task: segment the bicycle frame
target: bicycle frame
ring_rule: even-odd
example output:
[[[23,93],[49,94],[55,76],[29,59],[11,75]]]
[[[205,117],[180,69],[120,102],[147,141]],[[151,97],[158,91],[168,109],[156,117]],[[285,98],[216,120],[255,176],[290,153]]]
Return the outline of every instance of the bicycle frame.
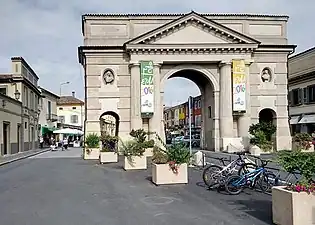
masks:
[[[238,161],[240,161],[239,157],[238,159],[236,159],[231,162],[227,165],[223,167],[221,171],[219,172],[220,174],[226,171],[229,173],[236,171],[237,171],[236,169]]]
[[[262,167],[259,168],[254,170],[242,176],[241,177],[240,179],[232,183],[232,185],[237,186],[243,186],[247,184],[247,181],[250,181],[251,185],[255,179],[260,175],[266,171],[266,169]]]

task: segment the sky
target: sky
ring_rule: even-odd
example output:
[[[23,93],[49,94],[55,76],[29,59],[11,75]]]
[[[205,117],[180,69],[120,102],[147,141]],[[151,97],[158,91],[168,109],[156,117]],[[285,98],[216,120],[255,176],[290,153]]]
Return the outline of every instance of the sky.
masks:
[[[15,56],[22,56],[31,66],[40,78],[39,84],[47,89],[59,94],[60,83],[69,81],[70,84],[62,86],[62,94],[70,95],[72,91],[76,92],[78,98],[84,99],[84,76],[82,68],[78,62],[77,55],[77,47],[83,44],[81,29],[81,15],[87,13],[187,13],[193,10],[199,13],[252,13],[285,14],[290,16],[288,27],[288,34],[289,44],[298,44],[297,53],[315,46],[315,29],[309,29],[314,27],[313,11],[315,7],[315,0],[302,0],[298,1],[288,0],[222,0],[218,1],[210,0],[161,0],[157,1],[137,0],[118,0],[112,1],[104,0],[0,0],[0,73],[11,73],[10,57]],[[166,82],[164,97],[166,105],[173,105],[186,101],[189,95],[196,95],[200,93],[196,85],[187,79],[173,78]]]

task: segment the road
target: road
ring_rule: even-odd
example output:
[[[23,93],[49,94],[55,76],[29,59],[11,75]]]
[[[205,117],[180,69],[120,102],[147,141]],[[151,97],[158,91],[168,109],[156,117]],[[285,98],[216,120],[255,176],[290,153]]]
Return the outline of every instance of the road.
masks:
[[[238,196],[232,196],[207,190],[202,186],[200,170],[189,169],[189,185],[155,186],[150,181],[151,169],[140,171],[125,171],[121,168],[122,163],[114,164],[100,165],[95,161],[85,161],[80,158],[82,149],[71,149],[67,151],[48,152],[34,157],[0,167],[0,211],[1,225],[127,225],[189,225],[193,224],[208,225],[264,225],[271,224],[271,197],[257,192],[247,191]]]

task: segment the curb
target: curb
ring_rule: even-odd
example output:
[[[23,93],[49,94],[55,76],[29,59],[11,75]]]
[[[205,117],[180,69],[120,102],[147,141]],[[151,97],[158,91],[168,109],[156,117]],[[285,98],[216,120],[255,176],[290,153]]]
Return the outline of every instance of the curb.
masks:
[[[41,151],[35,152],[37,153],[32,153],[28,155],[13,159],[9,160],[10,161],[0,162],[0,167],[4,165],[8,164],[24,159],[34,156],[39,154],[44,153],[51,150],[49,149],[51,148],[47,148],[47,149]]]

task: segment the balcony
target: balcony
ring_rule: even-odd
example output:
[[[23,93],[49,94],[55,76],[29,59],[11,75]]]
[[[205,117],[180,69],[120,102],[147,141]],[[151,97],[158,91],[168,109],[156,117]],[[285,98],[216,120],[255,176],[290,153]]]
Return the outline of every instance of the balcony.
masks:
[[[58,116],[55,114],[46,114],[46,120],[53,122],[59,121],[58,120]]]

